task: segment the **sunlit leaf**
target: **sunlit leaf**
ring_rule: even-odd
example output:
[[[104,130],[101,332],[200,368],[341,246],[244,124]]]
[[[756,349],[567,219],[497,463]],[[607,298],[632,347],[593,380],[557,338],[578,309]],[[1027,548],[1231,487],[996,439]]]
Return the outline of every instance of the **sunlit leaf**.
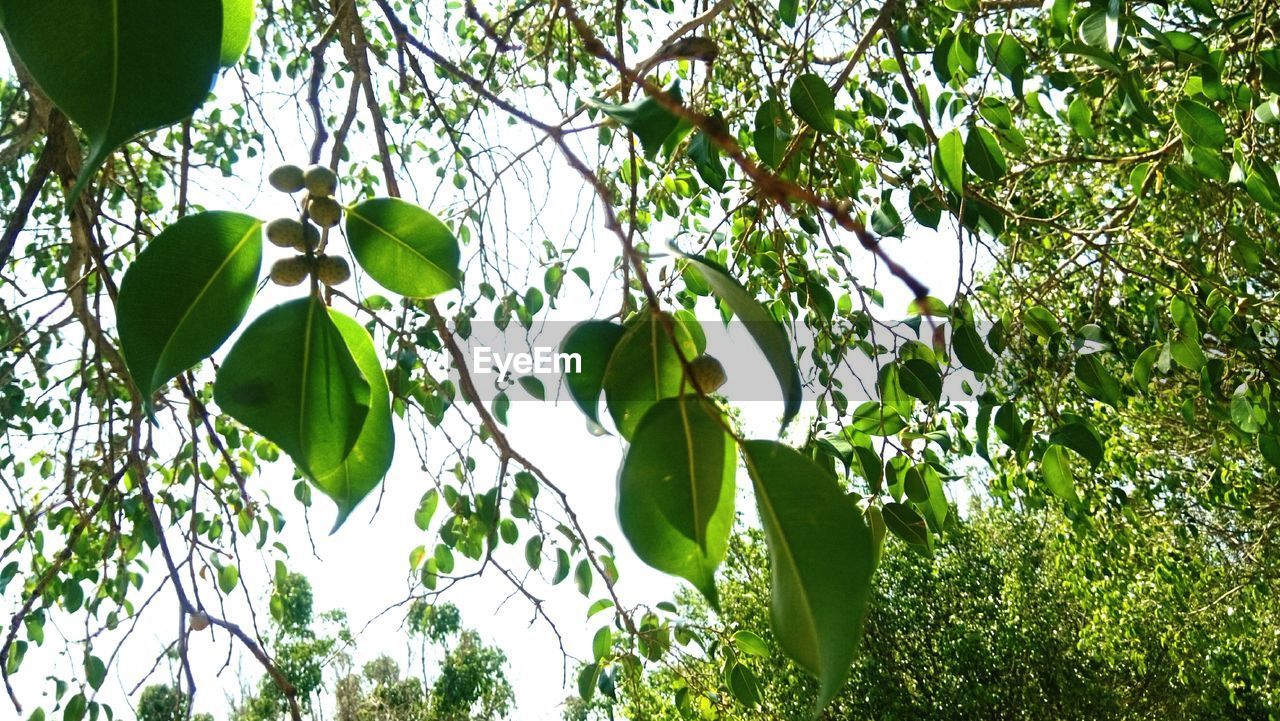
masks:
[[[346,209],[346,231],[353,255],[361,267],[378,283],[389,290],[408,297],[431,298],[458,287],[460,280],[458,241],[446,225],[429,212],[413,204],[394,198],[375,198]]]
[[[770,616],[775,637],[786,654],[820,681],[818,708],[824,707],[842,687],[855,657],[875,562],[871,535],[861,514],[847,500],[833,476],[795,450],[776,442],[755,440],[742,443],[743,458],[753,483],[770,554],[771,582]]]
[[[725,555],[734,518],[735,443],[725,428],[727,421],[713,405],[692,395],[661,400],[647,411],[636,429],[619,474],[618,513],[622,531],[641,560],[658,570],[682,577],[694,585],[714,607],[718,605],[713,573]]]
[[[134,260],[121,282],[117,306],[117,321],[122,350],[131,373],[149,408],[153,394],[170,380],[216,351],[242,322],[255,293],[262,258],[261,221],[246,215],[226,212],[205,212],[180,219],[153,239]]]

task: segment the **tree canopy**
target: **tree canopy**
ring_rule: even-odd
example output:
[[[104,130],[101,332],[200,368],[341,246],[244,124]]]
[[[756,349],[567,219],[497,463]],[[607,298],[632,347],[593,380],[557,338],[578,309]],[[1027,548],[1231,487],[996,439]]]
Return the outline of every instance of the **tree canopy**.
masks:
[[[333,692],[344,719],[380,714],[381,704],[442,718],[498,718],[513,708],[501,651],[450,619],[450,591],[479,577],[498,580],[539,624],[563,624],[543,596],[568,580],[591,603],[592,649],[546,649],[577,669],[578,714],[675,710],[683,716],[974,717],[984,705],[1046,703],[1063,713],[1136,719],[1135,705],[1201,718],[1276,718],[1276,533],[1280,519],[1276,242],[1280,234],[1280,26],[1271,0],[641,0],[457,1],[232,0],[0,0],[8,69],[0,88],[0,419],[0,591],[12,614],[0,642],[0,669],[12,709],[29,719],[122,717],[102,689],[107,672],[161,593],[179,609],[167,648],[180,670],[129,701],[136,716],[194,711],[193,640],[208,632],[258,667],[263,682],[247,705],[260,719],[313,716]],[[334,638],[311,631],[311,595],[282,532],[317,515],[343,525],[413,520],[417,536],[367,553],[408,556],[405,622],[447,648],[434,687],[386,659],[336,677]],[[586,437],[616,438],[619,468],[584,468],[616,501],[617,533],[599,536],[571,485],[534,461],[527,439],[571,459]],[[648,564],[692,589],[677,605],[630,600],[617,586],[631,562]],[[577,406],[587,427],[521,428],[516,404]],[[993,675],[1012,652],[1040,662],[1017,679]],[[412,487],[418,505],[378,506],[390,483]],[[28,658],[47,650],[71,661],[72,674]],[[887,678],[910,689],[906,699],[881,696]]]

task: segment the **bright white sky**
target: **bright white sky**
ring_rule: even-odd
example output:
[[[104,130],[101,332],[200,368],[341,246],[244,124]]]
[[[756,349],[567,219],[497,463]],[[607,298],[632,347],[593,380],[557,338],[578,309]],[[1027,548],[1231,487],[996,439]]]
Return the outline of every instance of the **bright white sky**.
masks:
[[[368,498],[336,535],[325,535],[332,521],[333,505],[317,491],[311,513],[314,555],[285,463],[252,483],[251,494],[270,498],[291,519],[281,538],[290,549],[289,568],[311,578],[317,611],[345,609],[358,642],[350,651],[356,666],[387,653],[408,668],[411,645],[401,627],[404,609],[385,610],[405,600],[409,584],[408,553],[420,543],[432,549],[437,539],[413,526],[413,510],[432,483],[400,427],[400,449],[380,496]],[[552,403],[514,402],[510,412],[510,436],[515,445],[567,491],[589,535],[603,535],[615,544],[621,577],[617,587],[624,602],[653,604],[670,598],[678,582],[643,565],[627,550],[615,517],[615,478],[624,445],[616,436],[592,436],[577,408],[564,397]],[[512,718],[533,721],[559,719],[562,699],[574,693],[573,663],[562,661],[554,634],[498,574],[456,585],[445,598],[461,608],[464,622],[506,652],[518,706]],[[159,595],[114,664],[98,699],[115,707],[117,718],[133,718],[126,697],[151,669],[159,650],[175,638],[178,610],[167,589]],[[190,654],[199,687],[195,710],[211,712],[221,721],[229,715],[229,702],[261,678],[261,668],[235,644],[229,657],[226,634],[196,633]],[[243,161],[236,169],[241,181],[228,181],[215,174],[196,176],[193,200],[212,209],[244,209],[265,219],[297,213],[289,200],[260,181],[281,157]],[[514,236],[535,221],[541,226],[530,245],[545,237],[565,246],[582,209],[595,200],[579,178],[559,165],[544,187],[528,187],[528,194],[547,203],[536,218],[520,217],[524,204],[507,204],[506,224]],[[915,227],[906,241],[885,240],[885,249],[946,301],[954,295],[958,257],[955,232],[937,234]],[[570,654],[588,658],[593,632],[612,617],[606,612],[586,621],[587,605],[604,594],[598,579],[591,600],[580,596],[570,579],[556,588],[533,577],[529,590],[544,600]],[[79,651],[68,657],[61,641],[53,633],[43,648],[29,650],[17,691],[29,710],[42,703],[52,709],[46,673],[64,678],[81,678]],[[242,588],[252,590],[260,624],[267,624],[266,600],[274,555],[257,556],[242,539],[242,582],[225,614],[228,619],[252,627]],[[276,97],[277,107],[267,109],[290,161],[303,165],[312,130],[297,114],[294,97]],[[617,292],[593,300],[576,277],[566,273],[565,291],[552,318],[574,322],[595,315],[598,302],[610,312],[617,307]],[[600,280],[618,251],[614,237],[598,227],[577,258]],[[774,434],[781,403],[753,402],[742,406],[747,427],[762,438]],[[883,271],[876,286],[885,292],[885,317],[899,317],[911,294]],[[523,128],[495,130],[514,151],[527,147],[531,135]],[[254,303],[253,316],[292,293],[272,287]],[[502,551],[513,568],[522,568],[523,539]],[[84,637],[66,616],[50,619],[68,639]],[[870,280],[870,256],[855,250],[855,273]],[[408,186],[405,195],[430,208],[451,207],[444,196],[414,199]],[[163,664],[146,684],[167,682],[179,672]],[[713,332],[709,352],[724,357],[745,352],[741,347],[718,347]],[[423,189],[436,187],[435,169],[423,167],[417,176]],[[155,557],[146,594],[163,578],[162,561]],[[111,633],[100,638],[95,649],[102,655],[115,646]],[[216,90],[236,96],[235,78],[223,78]],[[268,244],[264,269],[282,253]],[[754,524],[754,511],[740,498],[739,507]],[[449,444],[438,443],[441,454],[429,468],[436,470]],[[16,608],[13,583],[3,602]],[[7,703],[0,706],[0,719],[13,716]],[[716,318],[708,301],[699,315]],[[473,265],[469,282],[474,290],[479,270]],[[493,129],[506,128],[505,118],[495,118]],[[214,595],[211,581],[202,591],[207,599]],[[540,271],[525,284],[540,285]],[[364,292],[378,292],[366,278]],[[802,417],[791,428],[803,429]]]

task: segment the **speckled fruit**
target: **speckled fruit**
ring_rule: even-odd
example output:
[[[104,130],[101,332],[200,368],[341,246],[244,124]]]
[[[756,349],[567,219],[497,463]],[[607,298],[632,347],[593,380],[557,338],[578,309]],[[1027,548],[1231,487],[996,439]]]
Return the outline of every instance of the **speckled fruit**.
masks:
[[[280,192],[289,193],[294,193],[302,190],[305,186],[303,170],[295,165],[287,164],[274,169],[267,178],[271,186]]]
[[[279,218],[268,223],[266,230],[268,240],[273,244],[280,247],[293,248],[304,240],[304,229],[301,222],[292,218]]]

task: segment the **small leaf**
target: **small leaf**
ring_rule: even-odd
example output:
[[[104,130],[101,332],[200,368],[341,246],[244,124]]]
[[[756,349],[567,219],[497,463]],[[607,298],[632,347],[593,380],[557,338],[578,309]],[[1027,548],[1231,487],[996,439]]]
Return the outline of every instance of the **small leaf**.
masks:
[[[699,131],[691,139],[687,152],[702,180],[710,187],[718,192],[723,193],[727,174],[720,156],[719,149],[706,133]]]
[[[831,134],[835,133],[835,98],[830,88],[822,77],[810,72],[797,77],[790,88],[789,97],[793,112],[815,130],[822,133]]]
[[[225,565],[218,569],[217,576],[218,587],[225,593],[231,593],[237,585],[239,577],[238,568],[234,565]]]
[[[952,346],[958,360],[967,368],[977,373],[989,373],[995,370],[996,364],[995,359],[988,350],[983,340],[971,323],[958,323],[953,330],[952,341]]]
[[[459,264],[460,253],[458,241],[448,227],[431,213],[413,204],[394,198],[375,198],[346,209],[346,226],[348,241],[355,260],[375,281],[387,289],[404,296],[414,298],[432,298],[459,286],[461,275]]]
[[[1113,406],[1118,402],[1121,396],[1121,388],[1119,383],[1103,364],[1096,354],[1078,356],[1075,365],[1075,376],[1077,383],[1085,393],[1096,399]]]
[[[965,155],[964,143],[958,130],[953,129],[938,139],[938,145],[934,156],[933,167],[934,173],[938,180],[947,188],[958,195],[963,195],[964,191],[965,177],[964,165]]]
[[[646,157],[653,158],[679,123],[679,118],[652,97],[646,96],[623,105],[609,103],[596,98],[586,99],[585,104],[600,110],[632,131],[640,141]],[[678,81],[666,89],[665,93],[677,102],[683,102]]]
[[[418,508],[415,512],[414,518],[415,524],[420,530],[427,531],[438,506],[439,500],[439,492],[434,489],[430,489],[423,497]]]
[[[593,581],[592,570],[587,560],[583,559],[577,565],[574,572],[575,578],[575,583],[579,592],[584,596],[589,596]]]
[[[898,502],[890,502],[883,505],[883,518],[888,529],[901,539],[909,544],[929,548],[930,544],[927,525],[923,517],[915,510],[909,506]]]
[[[843,686],[853,660],[866,611],[875,559],[871,535],[861,514],[848,502],[833,476],[797,451],[776,442],[753,440],[742,443],[743,458],[753,482],[770,555],[772,577],[770,611],[774,634],[785,653],[820,681],[819,709],[825,706]]]
[[[557,559],[557,566],[551,584],[556,585],[564,581],[568,576],[571,570],[571,562],[568,553],[563,549],[557,549],[556,557]]]
[[[919,358],[910,358],[900,363],[899,382],[905,392],[927,403],[936,403],[941,399],[942,385],[941,377],[937,369],[931,364]]]
[[[769,648],[765,641],[756,634],[750,631],[744,630],[740,630],[735,633],[732,638],[735,645],[742,653],[762,658],[769,658],[771,655]]]
[[[6,0],[2,7],[5,39],[42,91],[83,131],[89,142],[88,156],[67,199],[69,207],[113,150],[140,133],[169,125],[188,117],[203,104],[219,68],[222,49],[223,4],[217,0],[191,0],[179,3],[166,0],[132,0],[128,2],[84,2],[69,6],[54,2]]]
[[[1086,419],[1067,414],[1062,417],[1067,421],[1050,435],[1050,443],[1060,445],[1075,451],[1090,462],[1091,466],[1095,468],[1104,460],[1105,446],[1102,438]]]
[[[725,429],[726,421],[713,405],[694,396],[664,399],[651,406],[637,427],[619,474],[618,513],[622,531],[641,560],[659,570],[689,580],[715,608],[718,604],[713,573],[726,554],[734,516],[735,442]]]
[[[995,181],[1002,177],[1007,172],[1007,163],[997,140],[987,129],[975,126],[971,128],[966,139],[964,151],[966,162],[976,175],[988,181]]]
[[[366,380],[323,302],[314,296],[281,304],[263,314],[246,329],[227,356],[217,376],[214,398],[223,411],[285,450],[305,474],[330,470],[342,463],[358,439],[369,411],[371,395],[370,382]]]
[[[598,662],[609,656],[612,648],[612,633],[609,627],[605,626],[597,630],[593,638],[592,645],[593,656],[595,661]]]
[[[207,212],[184,217],[160,233],[140,252],[121,280],[117,308],[117,321],[122,349],[129,369],[150,411],[153,394],[171,379],[215,352],[241,323],[255,294],[262,256],[261,221],[241,213]]]
[[[786,427],[799,410],[803,389],[799,371],[792,354],[790,342],[784,329],[764,307],[722,266],[699,256],[681,254],[699,270],[717,296],[744,324],[768,362],[778,382],[784,396],[784,410],[781,427]]]
[[[1092,126],[1093,110],[1082,97],[1078,96],[1069,103],[1067,114],[1068,122],[1077,135],[1086,140],[1091,140],[1096,137],[1096,133]]]
[[[336,503],[338,511],[331,533],[338,529],[354,509],[382,480],[390,469],[394,453],[394,436],[388,384],[371,337],[365,328],[353,319],[337,311],[329,310],[330,316],[364,378],[368,381],[370,392],[368,412],[354,445],[341,463],[330,469],[314,468],[312,472],[315,485]]]
[[[1080,506],[1080,500],[1075,488],[1074,477],[1065,448],[1056,444],[1051,444],[1046,450],[1041,460],[1042,469],[1047,486],[1054,495],[1074,506]]]
[[[573,366],[566,366],[565,383],[573,400],[592,422],[599,424],[599,400],[607,367],[614,350],[624,333],[624,327],[613,322],[593,320],[575,325],[565,337],[561,345],[561,353],[576,355],[581,359],[576,372],[572,372]]]
[[[85,667],[86,680],[95,691],[100,689],[106,677],[106,667],[103,661],[96,656],[90,654],[86,654],[84,667]]]
[[[63,716],[63,721],[82,721],[86,714],[87,708],[87,701],[83,693],[77,693],[68,701],[64,709]]]
[[[577,679],[577,685],[580,697],[585,701],[589,701],[593,698],[597,685],[600,673],[600,669],[597,663],[593,663],[585,666],[580,670]]]
[[[1187,143],[1209,148],[1219,148],[1227,141],[1226,131],[1222,120],[1212,109],[1194,100],[1183,98],[1174,107],[1175,120]]]

